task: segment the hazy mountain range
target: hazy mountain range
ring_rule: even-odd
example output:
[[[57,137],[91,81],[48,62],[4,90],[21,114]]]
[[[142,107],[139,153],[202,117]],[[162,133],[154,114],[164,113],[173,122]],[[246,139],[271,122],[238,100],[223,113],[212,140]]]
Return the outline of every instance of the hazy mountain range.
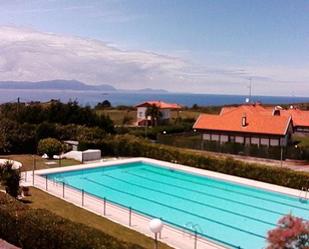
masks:
[[[75,80],[51,80],[49,81],[40,81],[36,82],[22,81],[0,81],[0,89],[20,89],[51,90],[65,90],[88,91],[100,91],[113,92],[117,91],[144,92],[167,93],[168,91],[161,89],[154,89],[148,88],[136,90],[117,89],[111,85],[107,84],[95,85],[89,85],[85,83]]]

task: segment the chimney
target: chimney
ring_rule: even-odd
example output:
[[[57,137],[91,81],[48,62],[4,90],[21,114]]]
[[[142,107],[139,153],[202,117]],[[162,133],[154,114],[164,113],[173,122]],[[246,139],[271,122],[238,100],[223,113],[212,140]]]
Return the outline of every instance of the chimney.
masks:
[[[242,117],[242,127],[248,126],[247,125],[247,120],[246,113],[244,113]]]
[[[281,112],[280,114],[282,107],[278,106],[276,106],[273,111],[273,116],[280,116]]]

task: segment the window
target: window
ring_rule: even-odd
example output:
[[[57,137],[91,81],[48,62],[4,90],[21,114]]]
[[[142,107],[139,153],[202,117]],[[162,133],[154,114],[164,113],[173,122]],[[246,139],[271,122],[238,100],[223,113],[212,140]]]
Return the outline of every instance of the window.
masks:
[[[261,138],[261,145],[263,145],[268,146],[269,144],[269,139],[267,138]]]
[[[258,145],[259,143],[259,138],[255,137],[252,137],[251,140],[251,144],[255,144]]]
[[[279,146],[279,139],[270,139],[270,145],[273,146]]]
[[[226,135],[221,135],[220,138],[220,142],[224,143],[229,141],[229,137]]]
[[[210,134],[203,134],[203,140],[210,140]]]
[[[238,143],[239,143],[243,144],[244,142],[244,137],[240,136],[236,136],[235,138],[235,142]]]
[[[219,141],[219,135],[215,134],[212,134],[211,136],[211,140],[214,141]]]

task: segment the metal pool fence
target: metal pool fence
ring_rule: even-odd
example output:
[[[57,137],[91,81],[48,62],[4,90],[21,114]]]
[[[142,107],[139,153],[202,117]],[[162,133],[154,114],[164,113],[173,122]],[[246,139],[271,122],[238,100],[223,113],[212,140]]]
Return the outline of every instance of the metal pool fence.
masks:
[[[116,202],[109,199],[100,197],[77,188],[65,183],[65,180],[57,181],[53,179],[49,179],[47,175],[38,175],[31,172],[22,172],[22,179],[27,183],[33,186],[76,205],[82,207],[99,215],[109,218],[118,222],[134,228],[134,222],[143,223],[144,225],[143,230],[148,229],[148,225],[151,219],[156,218],[160,218],[164,223],[164,230],[168,230],[181,236],[189,238],[191,242],[190,248],[194,249],[215,248],[221,249],[226,248],[231,248],[242,249],[241,247],[219,239],[210,236],[204,233],[203,232],[198,225],[188,221],[186,225],[182,226],[161,218],[157,217],[136,209]],[[161,234],[159,234],[159,238],[161,238]]]

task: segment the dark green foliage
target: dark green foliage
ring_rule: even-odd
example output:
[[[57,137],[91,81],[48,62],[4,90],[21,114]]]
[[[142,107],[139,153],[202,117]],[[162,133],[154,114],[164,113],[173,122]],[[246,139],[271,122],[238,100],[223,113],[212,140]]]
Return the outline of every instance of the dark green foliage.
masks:
[[[5,187],[6,192],[10,195],[16,198],[18,196],[19,192],[19,185],[21,178],[19,170],[13,168],[13,162],[7,161],[3,164],[0,164],[0,181],[1,185]]]
[[[187,132],[192,130],[192,123],[189,123],[183,122],[178,124],[162,125],[154,127],[117,127],[116,130],[117,134],[129,134],[141,137],[146,137],[153,140],[156,140],[161,133],[161,136],[165,130],[166,134],[171,134],[183,132]]]
[[[27,105],[19,103],[7,104],[0,105],[0,154],[18,153],[36,153],[38,142],[42,139],[50,137],[60,140],[74,140],[84,136],[86,132],[88,137],[91,132],[97,136],[107,133],[113,133],[114,129],[112,121],[107,117],[103,115],[98,115],[89,107],[80,107],[77,102],[70,102],[66,104],[56,101],[52,101],[47,104],[36,103],[31,105]]]
[[[89,141],[81,141],[80,146],[87,150],[88,147],[101,149],[105,155],[122,156],[131,156],[148,157],[160,160],[169,161],[177,161],[178,163],[190,166],[233,175],[252,179],[288,187],[300,189],[305,186],[309,187],[309,174],[305,172],[300,172],[291,170],[284,168],[271,167],[258,164],[250,164],[235,160],[231,158],[225,159],[218,158],[204,155],[198,152],[193,152],[185,151],[182,149],[164,145],[155,144],[143,139],[128,135],[119,135],[115,136],[109,136],[94,144]]]
[[[38,153],[42,155],[44,154],[48,154],[47,155],[50,159],[53,158],[53,155],[58,155],[63,151],[63,147],[60,141],[54,138],[47,138],[40,140],[38,144]]]
[[[85,125],[90,127],[94,127],[96,126],[101,128],[108,132],[113,132],[113,124],[109,117],[102,115],[97,115],[94,110],[87,106],[83,107],[79,106],[76,101],[71,101],[66,104],[59,101],[54,100],[47,104],[37,104],[27,105],[16,103],[10,103],[1,105],[1,117],[4,118],[10,119],[11,121],[15,121],[20,124],[26,123],[33,124],[39,124],[44,122],[51,123],[56,123],[64,125],[70,124]]]
[[[15,245],[23,248],[24,249],[40,249],[44,248],[53,249],[134,249],[142,249],[142,247],[135,244],[131,244],[123,242],[107,234],[82,224],[76,223],[60,217],[46,210],[40,209],[32,209],[0,192],[0,237]]]
[[[36,141],[38,141],[45,138],[52,137],[56,138],[57,136],[57,134],[56,125],[52,123],[44,122],[37,125],[36,130]]]
[[[97,103],[97,106],[96,104],[95,109],[99,109],[110,108],[111,107],[111,103],[107,100],[105,100],[102,102]]]
[[[13,153],[11,152],[22,153],[20,152],[27,153],[31,152],[36,148],[35,137],[35,126],[28,124],[20,124],[9,119],[3,118],[0,122],[0,153]]]
[[[147,117],[149,116],[151,119],[151,125],[153,126],[157,126],[161,117],[162,117],[162,114],[159,108],[154,104],[149,107],[148,106],[145,114],[146,118]]]

